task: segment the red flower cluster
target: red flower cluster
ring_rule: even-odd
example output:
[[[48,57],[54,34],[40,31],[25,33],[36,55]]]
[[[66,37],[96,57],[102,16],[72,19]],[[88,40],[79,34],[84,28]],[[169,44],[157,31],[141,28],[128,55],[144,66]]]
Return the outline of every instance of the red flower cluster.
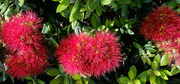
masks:
[[[166,6],[162,6],[157,9],[154,9],[152,13],[148,14],[147,16],[142,23],[142,27],[140,29],[141,34],[143,34],[144,35],[146,39],[150,39],[155,42],[159,49],[161,50],[165,50],[165,54],[168,53],[170,61],[170,64],[174,62],[176,64],[174,65],[179,65],[180,57],[180,44],[179,46],[180,40],[180,19],[177,12],[172,10],[172,9]]]
[[[13,76],[19,79],[22,77],[30,76],[34,76],[39,74],[43,72],[44,71],[43,68],[45,68],[50,65],[49,64],[47,60],[48,60],[47,51],[46,47],[44,47],[45,38],[44,40],[42,35],[38,28],[40,28],[43,26],[40,24],[42,20],[34,12],[30,11],[26,11],[25,13],[21,13],[21,15],[16,15],[11,17],[9,20],[2,24],[2,32],[0,32],[2,40],[2,42],[4,42],[9,50],[11,51],[11,54],[6,56],[7,57],[5,61],[6,64],[8,68],[8,70],[7,72]]]
[[[180,24],[180,19],[177,12],[173,11],[172,9],[167,7],[168,6],[164,6],[160,7],[158,9],[154,9],[153,12],[148,14],[146,18],[145,18],[143,22],[141,22],[142,26],[140,29],[141,34],[143,34],[144,35],[146,39],[150,39],[150,37],[152,41],[165,41],[171,39],[176,39],[178,35],[179,38],[179,35],[180,26],[179,22]]]
[[[56,50],[56,55],[59,62],[60,63],[61,63],[64,68],[64,71],[71,75],[78,74],[86,74],[89,76],[100,77],[98,76],[105,75],[106,72],[109,72],[113,70],[115,71],[115,68],[120,66],[119,64],[122,60],[122,54],[120,54],[120,43],[117,43],[118,36],[117,38],[114,33],[107,32],[101,31],[103,32],[96,32],[96,35],[94,36],[89,36],[89,35],[85,33],[81,33],[78,35],[75,34],[75,33],[62,40],[57,51]]]

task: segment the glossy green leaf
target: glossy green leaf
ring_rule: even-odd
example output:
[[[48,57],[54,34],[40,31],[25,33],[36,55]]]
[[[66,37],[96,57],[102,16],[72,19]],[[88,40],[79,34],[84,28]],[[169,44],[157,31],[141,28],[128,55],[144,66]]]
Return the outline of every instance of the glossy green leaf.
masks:
[[[135,4],[136,3],[138,8],[141,8],[142,4],[141,6],[141,0],[135,0]]]
[[[136,67],[133,65],[132,65],[129,70],[131,70],[133,73],[136,78],[137,72]]]
[[[117,81],[120,83],[127,84],[127,83],[129,80],[129,78],[125,76],[117,78]]]
[[[58,6],[56,10],[56,13],[61,12],[66,9],[69,5],[71,0],[61,0],[61,2]]]
[[[121,27],[121,26],[120,22],[116,19],[114,19],[114,22],[115,26],[120,27]]]
[[[140,80],[136,79],[132,81],[135,83],[133,84],[141,84]]]
[[[91,18],[91,22],[92,26],[96,28],[97,26],[98,21],[97,20],[93,15]]]
[[[154,58],[154,62],[155,60],[158,64],[159,66],[161,58],[161,57],[158,53]]]
[[[71,11],[70,9],[65,9],[64,11],[60,12],[61,15],[66,18],[69,18]]]
[[[170,60],[168,57],[168,54],[167,53],[163,55],[160,62],[160,66],[165,66],[169,64]]]
[[[29,76],[25,77],[26,80],[32,80],[33,78]]]
[[[75,4],[72,9],[70,15],[69,20],[70,22],[74,21],[77,17],[79,13],[81,7],[82,1],[83,0],[76,0]]]
[[[123,25],[125,24],[125,21],[123,17],[121,17],[120,20],[120,24]]]
[[[52,38],[51,37],[48,41],[49,45],[51,45],[51,47],[58,48],[58,43]]]
[[[156,77],[156,81],[155,79],[156,84],[161,84],[161,78],[157,76]]]
[[[147,72],[147,74],[152,75],[153,74],[153,70],[152,69],[148,69]]]
[[[96,7],[96,13],[99,15],[97,16],[101,16],[102,12],[102,5],[98,5],[97,9]]]
[[[51,80],[49,84],[60,84],[63,78],[64,77],[58,76],[56,77],[55,78]]]
[[[19,0],[19,6],[21,6],[22,7],[25,1],[26,0]]]
[[[105,26],[104,25],[100,25],[97,27],[98,31],[101,31],[105,29]]]
[[[164,72],[162,71],[158,71],[162,74],[159,76],[165,80],[168,80],[168,78]]]
[[[55,76],[59,75],[59,70],[55,68],[49,68],[45,70],[46,73],[51,76]]]
[[[79,80],[80,79],[80,75],[78,74],[76,74],[71,77],[75,80]]]
[[[122,16],[126,16],[124,15],[128,12],[127,11],[128,8],[126,4],[122,4],[122,8],[121,12]]]
[[[128,34],[130,35],[134,35],[134,33],[131,29],[127,29]]]
[[[137,42],[133,42],[133,45],[138,49],[143,49],[143,47],[139,44]]]
[[[137,76],[138,79],[145,78],[143,77],[148,77],[150,75],[146,72],[148,71],[146,70],[144,71]]]
[[[156,61],[154,61],[151,63],[151,67],[153,70],[157,70],[158,69],[158,65]]]
[[[154,73],[156,76],[161,76],[161,75],[160,71],[155,70]]]
[[[4,13],[8,7],[9,5],[9,0],[5,0],[3,4],[2,3],[3,7],[0,12],[0,14]]]
[[[145,49],[151,53],[155,53],[157,51],[155,49],[151,48],[149,48]]]
[[[174,8],[178,6],[178,2],[175,0],[171,1],[168,5],[169,7]]]
[[[160,71],[161,71],[168,75],[168,76],[172,76],[171,72],[169,72],[169,71],[165,69],[161,69]]]
[[[127,84],[134,84],[133,81],[129,80]]]
[[[147,77],[144,77],[140,79],[140,83],[142,84],[146,84],[147,79],[145,78]]]
[[[82,12],[80,12],[77,17],[77,19],[81,20],[80,21],[84,20],[84,13]]]
[[[129,70],[128,75],[131,80],[135,78],[135,75],[132,70]]]
[[[147,56],[145,56],[145,58],[148,64],[151,65],[151,61],[149,57]]]
[[[91,11],[94,11],[92,10],[96,9],[100,2],[100,0],[88,0],[87,5],[88,5],[88,9]]]
[[[92,12],[88,10],[86,12],[85,19],[89,18]]]
[[[45,84],[45,82],[39,79],[36,79],[37,83],[40,84]]]
[[[171,69],[171,74],[174,75],[180,73],[180,70],[178,68],[174,67]]]
[[[101,4],[103,5],[107,5],[111,3],[112,0],[101,0]]]
[[[154,75],[150,75],[149,80],[151,84],[153,84],[155,82],[156,78],[156,76]]]

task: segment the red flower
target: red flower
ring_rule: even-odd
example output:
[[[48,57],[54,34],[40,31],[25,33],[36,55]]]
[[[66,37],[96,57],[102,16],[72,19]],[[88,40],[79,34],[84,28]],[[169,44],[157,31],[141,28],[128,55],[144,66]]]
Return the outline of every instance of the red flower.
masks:
[[[177,38],[180,28],[180,20],[177,12],[173,11],[172,9],[167,7],[168,6],[164,6],[160,7],[158,9],[154,9],[153,12],[148,14],[146,18],[145,18],[143,22],[141,22],[142,26],[140,29],[140,33],[144,35],[146,39],[150,39],[150,37],[152,41],[165,41],[165,40]],[[176,32],[178,33],[175,33]]]
[[[96,32],[96,35],[94,36],[90,36],[84,33],[78,34],[80,35],[73,34],[62,40],[56,53],[57,58],[61,64],[64,68],[64,71],[71,75],[78,74],[88,74],[88,76],[91,76],[98,77],[102,75],[105,75],[106,72],[109,72],[113,70],[115,71],[115,68],[120,66],[119,63],[119,62],[123,61],[121,59],[122,54],[120,54],[120,44],[116,42],[118,38],[116,37],[114,33],[112,34],[109,32]]]
[[[5,61],[8,67],[9,68],[7,72],[17,78],[28,76],[34,76],[39,74],[44,71],[43,68],[45,68],[50,65],[49,64],[47,61],[48,57],[47,54],[47,50],[45,46],[44,45],[45,39],[43,39],[43,36],[38,28],[40,28],[43,26],[39,23],[41,23],[42,19],[39,18],[34,12],[30,11],[26,11],[26,12],[21,14],[21,15],[16,14],[18,15],[13,16],[7,21],[3,24],[2,25],[2,32],[0,32],[1,34],[2,42],[4,42],[5,43],[7,48],[11,51],[13,55],[9,55]]]

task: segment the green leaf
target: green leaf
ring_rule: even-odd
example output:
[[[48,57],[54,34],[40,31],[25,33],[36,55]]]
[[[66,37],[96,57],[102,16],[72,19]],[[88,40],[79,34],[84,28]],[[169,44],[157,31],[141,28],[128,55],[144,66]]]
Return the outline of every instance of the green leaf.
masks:
[[[168,80],[168,78],[164,72],[160,71],[158,71],[162,74],[159,76],[165,80]]]
[[[178,6],[178,2],[175,0],[171,1],[168,5],[169,7],[174,8]]]
[[[77,19],[79,19],[81,22],[84,18],[84,13],[82,12],[78,14]]]
[[[71,77],[75,80],[79,80],[80,79],[80,75],[78,74],[76,74]]]
[[[171,74],[174,75],[180,73],[180,70],[175,67],[174,66],[171,70]]]
[[[76,0],[75,4],[72,9],[70,14],[69,21],[71,22],[75,20],[78,15],[81,8],[82,0]]]
[[[65,75],[64,84],[69,84],[69,78],[70,77],[66,76]]]
[[[63,11],[59,13],[64,17],[67,18],[71,17],[70,16],[71,10],[70,9],[66,9]]]
[[[101,4],[103,5],[107,5],[111,3],[112,0],[101,0]]]
[[[163,79],[161,79],[161,84],[166,84],[166,81]]]
[[[4,13],[8,7],[9,5],[9,0],[5,0],[3,4],[2,3],[3,7],[0,12],[0,14]]]
[[[123,17],[121,17],[120,20],[120,24],[123,25],[125,24],[125,21]]]
[[[58,43],[52,38],[51,37],[48,41],[51,46],[51,47],[58,48]]]
[[[26,80],[32,80],[33,78],[29,76],[25,77]]]
[[[127,12],[128,7],[127,6],[126,4],[122,4],[122,8],[121,12],[122,16],[125,16]]]
[[[152,0],[142,0],[143,3],[148,3],[152,2]]]
[[[98,24],[97,25],[98,21],[96,18],[97,17],[92,16],[91,19],[91,23],[94,28],[96,28]]]
[[[156,81],[155,79],[156,84],[161,84],[161,78],[160,77],[156,77]]]
[[[132,81],[135,83],[133,84],[141,84],[140,80],[136,79]]]
[[[152,69],[148,69],[147,72],[147,74],[152,75],[153,71]]]
[[[141,8],[141,0],[135,0],[135,4],[136,3],[138,8]]]
[[[87,5],[88,5],[88,9],[91,11],[93,11],[96,7],[97,9],[98,4],[99,6],[100,0],[88,0]],[[77,1],[78,1],[79,0],[77,0]]]
[[[160,71],[155,70],[154,73],[156,76],[161,76],[161,75]]]
[[[151,48],[147,48],[145,49],[151,53],[155,53],[157,51],[155,49]]]
[[[66,9],[69,5],[70,4],[70,0],[61,0],[61,2],[58,6],[56,10],[56,13],[61,12]]]
[[[36,79],[36,81],[40,84],[45,84],[45,82],[39,79]]]
[[[129,70],[128,75],[131,80],[133,80],[135,77],[135,75],[132,70]]]
[[[127,4],[130,4],[131,2],[131,0],[125,0],[126,5]]]
[[[133,65],[130,67],[130,69],[133,73],[136,78],[137,72],[136,67]]]
[[[104,25],[100,25],[97,27],[98,31],[101,31],[105,29],[105,26]]]
[[[144,71],[137,76],[138,79],[145,78],[143,77],[148,77],[150,75],[146,72],[148,71],[146,70]]]
[[[169,71],[165,69],[161,69],[160,71],[161,71],[168,75],[168,76],[172,76],[171,72],[169,72]]]
[[[133,45],[138,49],[143,49],[143,47],[139,44],[137,42],[133,42]]]
[[[19,6],[21,6],[22,7],[25,1],[26,0],[19,0]]]
[[[63,78],[64,77],[58,76],[56,77],[50,81],[50,84],[60,84]]]
[[[45,70],[46,73],[51,76],[56,76],[60,74],[58,69],[54,68],[49,68]]]
[[[140,83],[142,84],[146,84],[146,80],[147,82],[146,77],[144,77],[140,79]]]
[[[133,81],[129,80],[127,84],[133,84]]]
[[[120,4],[123,4],[124,2],[124,0],[118,0],[119,5]]]
[[[168,54],[167,53],[163,55],[160,62],[160,66],[165,66],[169,64],[170,60],[168,57]]]
[[[145,56],[145,58],[148,64],[151,65],[151,61],[149,57],[147,56]]]
[[[120,27],[121,27],[121,26],[120,22],[116,19],[114,19],[114,22],[115,26]]]
[[[96,13],[99,15],[97,16],[101,16],[102,12],[102,5],[98,5],[97,9],[96,7]]]
[[[127,29],[128,34],[130,35],[134,35],[134,33],[131,29]]]
[[[153,84],[155,82],[156,78],[156,76],[154,75],[150,75],[149,80],[151,84]]]
[[[161,57],[158,53],[154,58],[154,62],[155,60],[159,65],[160,63]]]
[[[125,84],[123,83],[127,84],[127,83],[129,80],[129,78],[125,76],[121,77],[120,77],[116,79],[119,83],[120,84],[122,83]]]
[[[88,10],[86,12],[85,18],[86,20],[89,16],[90,18],[90,16],[92,12]]]
[[[157,70],[158,69],[158,65],[156,61],[154,61],[151,63],[151,67],[153,70]]]

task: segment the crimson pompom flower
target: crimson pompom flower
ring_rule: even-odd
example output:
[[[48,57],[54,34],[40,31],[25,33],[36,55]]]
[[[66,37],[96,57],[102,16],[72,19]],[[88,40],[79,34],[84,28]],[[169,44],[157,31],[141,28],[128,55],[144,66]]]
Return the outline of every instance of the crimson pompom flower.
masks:
[[[42,34],[39,28],[42,28],[42,23],[41,25],[42,20],[43,19],[39,18],[37,14],[31,11],[26,11],[25,13],[17,14],[13,16],[8,20],[3,23],[2,26],[0,34],[2,39],[1,39],[6,45],[7,49],[9,49],[13,55],[6,55],[7,58],[6,58],[5,62],[8,68],[8,70],[7,72],[14,77],[21,78],[19,77],[31,76],[35,76],[43,72],[44,71],[43,68],[45,68],[50,65],[49,64],[47,61],[48,60],[47,51],[48,51],[44,44],[45,43],[45,39],[44,39]]]
[[[140,33],[144,35],[146,39],[151,39],[153,41],[165,41],[169,39],[174,39],[175,37],[175,39],[180,35],[178,35],[180,28],[180,20],[177,12],[172,10],[172,9],[166,6],[163,6],[153,10],[153,12],[149,13],[145,19],[140,23],[142,24],[140,29]],[[177,34],[174,33],[177,32]]]
[[[91,36],[86,33],[81,33],[78,35],[77,35],[74,33],[70,35],[66,38],[62,39],[62,40],[57,51],[56,52],[56,56],[59,62],[67,73],[68,74],[73,75],[78,74],[82,74],[84,75],[98,77],[102,75],[105,75],[106,72],[109,72],[113,70],[115,71],[115,68],[120,66],[120,64],[119,64],[122,60],[122,54],[120,54],[120,43],[117,42],[118,38],[119,37],[116,37],[114,33],[107,32],[101,31],[103,32],[97,32],[96,31],[95,36]]]

